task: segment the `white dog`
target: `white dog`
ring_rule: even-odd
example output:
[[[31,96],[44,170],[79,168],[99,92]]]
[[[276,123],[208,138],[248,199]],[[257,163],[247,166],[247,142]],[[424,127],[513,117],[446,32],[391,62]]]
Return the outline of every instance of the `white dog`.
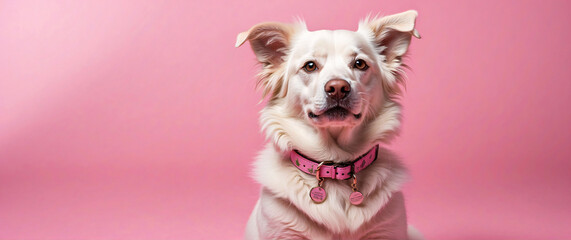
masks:
[[[402,60],[409,46],[412,36],[421,38],[415,28],[416,11],[411,10],[399,14],[361,21],[357,31],[337,30],[308,31],[305,24],[261,23],[238,35],[236,48],[248,40],[258,60],[263,66],[259,78],[258,86],[269,99],[260,116],[263,130],[270,141],[255,162],[254,177],[262,186],[261,195],[247,224],[246,239],[404,239],[421,238],[418,232],[407,226],[406,214],[401,186],[406,179],[406,171],[395,155],[378,145],[388,141],[395,135],[400,125],[400,107],[396,100],[400,93],[404,65]]]

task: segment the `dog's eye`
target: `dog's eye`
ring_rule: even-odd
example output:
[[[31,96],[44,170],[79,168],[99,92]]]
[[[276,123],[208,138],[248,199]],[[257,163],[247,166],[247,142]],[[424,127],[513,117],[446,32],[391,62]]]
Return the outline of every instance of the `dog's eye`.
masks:
[[[307,72],[312,72],[316,70],[317,68],[317,67],[314,61],[309,61],[304,64],[303,69]]]
[[[353,67],[358,69],[361,70],[366,70],[368,67],[367,63],[363,60],[362,59],[358,59],[354,62],[354,66]]]

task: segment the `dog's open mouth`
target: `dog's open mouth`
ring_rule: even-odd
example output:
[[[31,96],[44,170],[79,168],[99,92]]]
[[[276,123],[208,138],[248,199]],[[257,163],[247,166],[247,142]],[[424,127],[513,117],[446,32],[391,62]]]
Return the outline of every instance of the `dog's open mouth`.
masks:
[[[321,118],[325,118],[330,121],[344,121],[347,117],[352,116],[356,119],[360,119],[362,115],[361,113],[357,114],[353,114],[348,110],[342,107],[338,106],[331,108],[320,114],[319,115],[314,113],[310,111],[307,116],[311,119],[317,120]]]

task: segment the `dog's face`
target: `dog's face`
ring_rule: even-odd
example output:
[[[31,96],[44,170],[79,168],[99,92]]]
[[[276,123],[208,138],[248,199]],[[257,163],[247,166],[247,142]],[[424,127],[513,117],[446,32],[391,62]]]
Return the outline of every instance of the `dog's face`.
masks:
[[[298,105],[300,112],[309,123],[319,127],[353,125],[357,125],[370,113],[369,109],[371,102],[378,103],[380,101],[371,101],[373,97],[381,99],[383,94],[377,58],[374,48],[367,40],[365,36],[357,32],[341,30],[331,31],[322,30],[313,32],[302,32],[293,39],[287,59],[285,63],[286,71],[284,80],[287,87],[287,92],[285,96],[292,105]]]
[[[258,60],[263,65],[258,86],[263,89],[264,96],[270,95],[268,106],[280,105],[284,113],[279,116],[283,118],[295,119],[318,129],[335,127],[350,128],[371,122],[381,117],[387,105],[399,91],[402,58],[407,51],[412,36],[420,37],[414,27],[417,13],[413,10],[407,12],[361,22],[357,31],[335,30],[308,31],[304,24],[261,23],[238,35],[236,46],[242,45],[245,41],[249,41]]]

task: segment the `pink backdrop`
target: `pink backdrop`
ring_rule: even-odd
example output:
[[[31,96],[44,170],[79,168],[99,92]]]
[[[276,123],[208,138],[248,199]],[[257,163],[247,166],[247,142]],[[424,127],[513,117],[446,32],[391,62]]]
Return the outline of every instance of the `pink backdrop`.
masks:
[[[411,170],[412,179],[405,189],[410,221],[430,239],[571,239],[571,106],[571,68],[570,5],[568,1],[473,1],[435,1],[431,2],[389,1],[206,1],[26,1],[0,1],[0,239],[240,239],[249,213],[257,197],[259,186],[248,177],[251,161],[264,144],[257,121],[259,93],[254,92],[255,59],[248,46],[238,49],[233,48],[236,34],[261,21],[291,21],[297,16],[303,17],[311,29],[356,28],[358,20],[370,13],[392,14],[413,8],[419,11],[418,29],[424,38],[412,42],[408,84],[404,100],[404,129],[392,146],[403,158]]]

